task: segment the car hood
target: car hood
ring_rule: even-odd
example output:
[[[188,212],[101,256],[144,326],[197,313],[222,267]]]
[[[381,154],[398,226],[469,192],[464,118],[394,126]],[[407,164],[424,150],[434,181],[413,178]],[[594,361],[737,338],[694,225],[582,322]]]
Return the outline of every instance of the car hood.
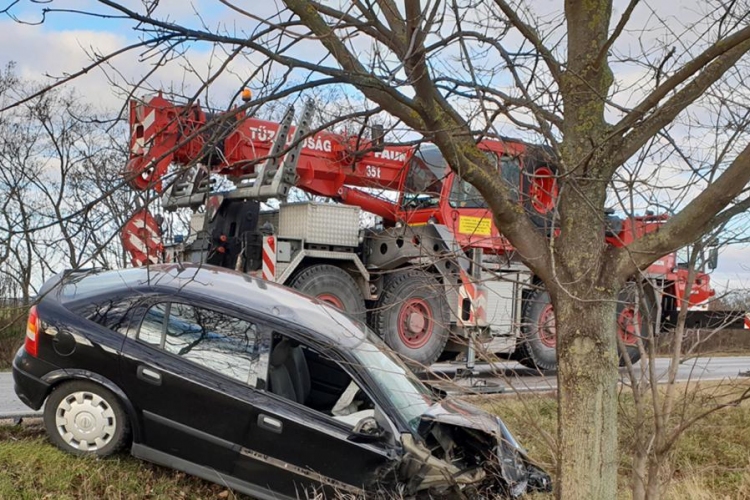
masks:
[[[551,481],[549,475],[531,462],[526,452],[516,440],[500,418],[463,401],[457,400],[444,400],[432,406],[420,416],[416,431],[420,441],[407,439],[404,446],[408,458],[421,462],[421,469],[401,471],[411,475],[411,488],[414,492],[427,490],[437,498],[441,493],[447,498],[458,497],[469,491],[488,497],[518,497],[531,490],[551,491]]]
[[[511,440],[513,445],[518,449],[522,449],[514,439],[501,419],[475,406],[460,400],[445,400],[435,404],[422,414],[419,430],[420,435],[428,429],[433,422],[474,429],[482,432]]]

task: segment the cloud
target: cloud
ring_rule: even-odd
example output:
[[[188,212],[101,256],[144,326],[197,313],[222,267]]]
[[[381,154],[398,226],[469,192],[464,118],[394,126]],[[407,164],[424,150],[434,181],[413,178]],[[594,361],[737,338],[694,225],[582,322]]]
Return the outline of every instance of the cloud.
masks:
[[[8,21],[0,21],[0,60],[15,61],[18,77],[41,84],[50,84],[90,66],[95,58],[110,54],[134,42],[123,34],[87,29],[51,30],[44,26],[31,26]],[[157,64],[159,55],[138,49],[118,56],[109,64],[94,68],[68,84],[84,99],[97,107],[112,110],[122,107],[132,86],[150,73]],[[202,82],[226,60],[226,53],[208,44],[194,44],[190,49],[188,57],[174,59],[153,71],[144,84],[144,88],[171,90],[189,95],[201,88]],[[225,72],[213,82],[210,88],[210,94],[216,96],[216,102],[228,100],[239,88],[243,81],[260,61],[259,56],[251,55],[236,57]]]
[[[733,290],[735,289],[750,290],[750,245],[745,244],[741,244],[727,246],[721,250],[719,258],[719,266],[711,275],[711,279],[714,287],[719,291]]]
[[[59,14],[40,26],[29,26],[8,20],[0,21],[0,60],[16,60],[19,75],[27,79],[47,82],[77,71],[91,63],[92,54],[107,54],[137,40],[130,23]],[[673,28],[680,58],[700,48],[689,45],[692,39],[684,33],[685,26],[700,21],[705,5],[698,0],[683,0],[675,2],[648,2],[637,6],[627,31],[613,48],[622,55],[639,49],[638,40],[659,45],[666,31],[654,28],[664,20]],[[125,91],[112,86],[112,80],[126,88],[126,82],[136,82],[153,68],[154,60],[145,57],[144,51],[134,51],[118,57],[111,68],[94,69],[71,84],[84,99],[101,108],[118,109],[124,105],[126,98]],[[204,77],[227,57],[225,53],[207,44],[195,44],[190,47],[187,59],[177,59],[155,72],[147,81],[151,88],[196,90],[202,79],[193,72],[193,68]],[[198,27],[204,22],[211,27],[219,26],[238,35],[252,31],[257,22],[224,8],[216,8],[214,3],[195,1],[163,1],[159,5],[159,17]],[[259,54],[247,53],[231,63],[228,71],[211,85],[211,95],[214,103],[224,104],[256,67],[265,62]],[[714,282],[750,287],[750,271],[744,254],[750,254],[748,247],[731,246],[722,253],[719,268],[713,274]],[[652,76],[641,67],[621,64],[614,67],[618,84],[623,91],[616,99],[619,104],[634,105],[652,85]],[[530,2],[532,9],[541,14],[554,26],[562,10],[562,1],[534,0]],[[317,62],[323,53],[316,42],[304,42],[294,50],[294,55]],[[663,169],[652,180],[659,187],[683,183],[685,179],[676,175],[674,170]],[[278,7],[278,2],[257,2],[253,13],[269,17]],[[90,0],[71,0],[70,7],[85,10],[98,4]],[[370,48],[364,37],[357,37],[353,43],[357,49],[366,52]],[[614,24],[627,3],[619,0],[615,5]],[[520,46],[520,37],[512,31],[506,42]],[[697,139],[676,134],[677,139],[695,145]],[[142,8],[142,3],[136,0],[126,0],[131,8]],[[551,29],[550,40],[561,39],[562,33]],[[651,53],[652,60],[660,60],[659,51]],[[507,134],[514,135],[513,127],[507,126]],[[557,53],[563,53],[565,45],[561,44]],[[697,184],[691,189],[700,190],[702,186]],[[657,168],[655,164],[643,170]],[[450,67],[461,68],[456,63]],[[476,16],[484,14],[477,10]]]
[[[105,53],[121,48],[126,43],[125,36],[107,32],[84,30],[48,31],[40,27],[20,24],[10,21],[2,21],[0,25],[0,59],[16,62],[18,75],[24,79],[44,83],[51,83],[57,79],[79,71],[92,62],[86,51]],[[77,79],[72,85],[88,100],[97,105],[112,104],[112,95],[108,88],[106,79],[100,70],[95,70]]]

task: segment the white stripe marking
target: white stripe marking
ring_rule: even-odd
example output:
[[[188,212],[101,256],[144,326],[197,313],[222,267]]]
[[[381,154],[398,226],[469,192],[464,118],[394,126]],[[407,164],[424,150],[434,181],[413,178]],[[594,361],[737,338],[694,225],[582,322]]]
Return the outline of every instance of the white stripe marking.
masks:
[[[149,129],[154,122],[155,120],[155,112],[153,109],[141,122],[144,128],[144,131]]]

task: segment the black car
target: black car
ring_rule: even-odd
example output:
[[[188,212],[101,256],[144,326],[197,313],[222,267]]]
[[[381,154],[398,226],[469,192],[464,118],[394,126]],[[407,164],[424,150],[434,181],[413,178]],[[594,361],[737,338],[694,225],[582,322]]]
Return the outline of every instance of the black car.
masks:
[[[397,491],[408,497],[490,498],[520,495],[530,489],[549,489],[549,476],[532,464],[500,419],[460,401],[439,400],[369,329],[334,308],[286,288],[221,268],[173,264],[114,271],[65,272],[48,281],[40,292],[42,298],[30,313],[25,345],[17,354],[12,367],[17,395],[30,407],[38,410],[46,401],[43,420],[52,443],[73,454],[106,456],[127,445],[134,456],[190,473],[262,499],[303,498],[307,491],[362,494]]]

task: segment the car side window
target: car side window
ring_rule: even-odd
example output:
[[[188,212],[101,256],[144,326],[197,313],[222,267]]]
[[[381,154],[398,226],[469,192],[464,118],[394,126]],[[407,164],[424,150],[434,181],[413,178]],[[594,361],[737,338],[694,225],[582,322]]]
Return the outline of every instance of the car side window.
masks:
[[[376,405],[343,368],[339,362],[328,354],[314,349],[295,340],[277,334],[271,356],[268,391],[278,396],[316,411],[327,418],[353,430],[361,424],[370,424],[378,412]]]
[[[87,302],[84,304],[77,304],[72,308],[75,312],[91,321],[111,330],[124,334],[126,333],[136,301],[131,298],[116,297],[98,302]]]
[[[148,310],[143,320],[138,333],[138,339],[145,343],[159,347],[161,344],[164,327],[164,319],[166,316],[168,303],[161,303],[153,306]]]
[[[147,311],[138,334],[138,339],[201,366],[247,384],[252,387],[257,387],[259,379],[264,379],[268,364],[270,336],[264,335],[257,324],[218,311],[175,302],[167,304],[156,304]]]

